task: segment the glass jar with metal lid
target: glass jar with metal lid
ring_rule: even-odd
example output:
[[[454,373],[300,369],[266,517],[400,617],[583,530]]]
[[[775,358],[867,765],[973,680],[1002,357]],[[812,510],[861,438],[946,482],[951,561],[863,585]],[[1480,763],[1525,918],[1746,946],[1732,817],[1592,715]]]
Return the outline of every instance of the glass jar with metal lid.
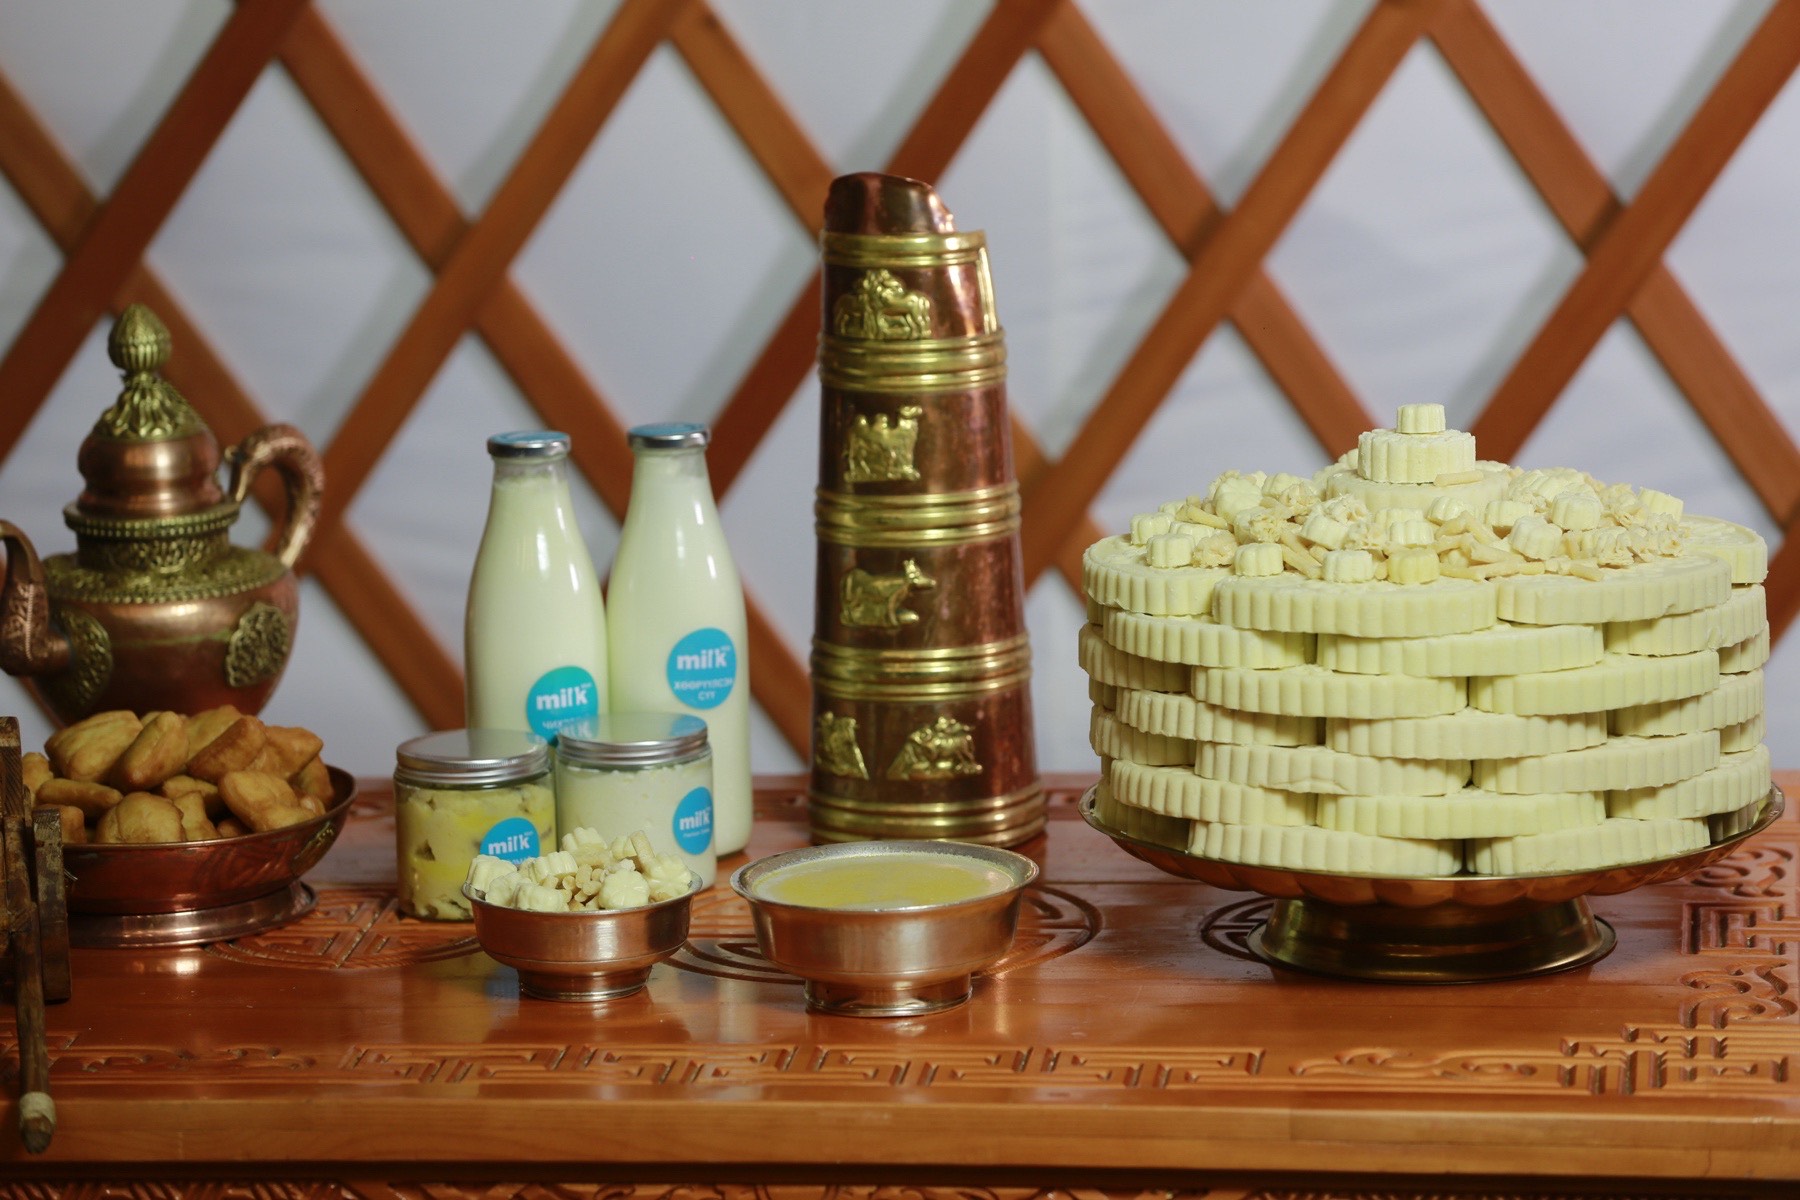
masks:
[[[472,858],[481,853],[517,861],[555,849],[555,797],[549,782],[550,752],[545,740],[524,731],[473,729],[438,732],[410,740],[397,747],[394,776],[399,904],[403,912],[418,917],[460,920],[472,915],[461,890]]]
[[[562,831],[588,827],[610,840],[642,829],[658,853],[676,853],[710,886],[717,870],[713,839],[712,759],[706,722],[694,715],[659,712],[621,712],[608,714],[566,728],[558,734],[555,775],[557,821]]]

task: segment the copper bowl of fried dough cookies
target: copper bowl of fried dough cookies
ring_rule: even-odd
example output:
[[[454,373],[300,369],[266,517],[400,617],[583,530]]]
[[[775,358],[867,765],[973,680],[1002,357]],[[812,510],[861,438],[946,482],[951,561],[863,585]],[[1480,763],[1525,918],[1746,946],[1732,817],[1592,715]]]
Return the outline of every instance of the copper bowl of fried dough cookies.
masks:
[[[52,734],[42,754],[26,754],[23,776],[36,807],[55,807],[62,817],[70,912],[98,914],[178,913],[241,903],[287,888],[320,860],[342,830],[356,792],[351,775],[322,763],[320,738],[303,728],[269,726],[228,706],[198,714],[103,712]]]

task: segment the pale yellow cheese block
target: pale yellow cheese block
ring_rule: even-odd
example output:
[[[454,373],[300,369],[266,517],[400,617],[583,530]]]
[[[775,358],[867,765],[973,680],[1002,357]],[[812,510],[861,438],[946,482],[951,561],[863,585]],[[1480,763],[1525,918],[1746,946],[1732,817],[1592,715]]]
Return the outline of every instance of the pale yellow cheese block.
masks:
[[[1764,715],[1759,713],[1756,717],[1736,725],[1728,726],[1720,731],[1722,753],[1734,753],[1749,749],[1761,742],[1766,732]]]
[[[1336,671],[1364,674],[1396,674],[1438,677],[1509,675],[1563,670],[1598,663],[1604,651],[1604,638],[1598,627],[1578,625],[1530,626],[1501,624],[1475,632],[1428,637],[1354,638],[1332,635],[1319,635],[1317,664]]]
[[[1194,741],[1148,733],[1122,723],[1106,710],[1097,707],[1093,710],[1090,722],[1090,746],[1102,757],[1152,765],[1190,765],[1198,752]]]
[[[1476,787],[1507,793],[1608,791],[1657,786],[1697,775],[1716,766],[1719,760],[1719,735],[1715,730],[1653,738],[1613,738],[1599,746],[1537,757],[1474,761],[1472,775]]]
[[[1221,707],[1256,712],[1325,717],[1411,717],[1452,713],[1466,706],[1468,690],[1465,680],[1402,676],[1352,675],[1309,665],[1271,670],[1195,669],[1192,691],[1196,698]]]
[[[1086,623],[1096,625],[1104,625],[1107,614],[1118,611],[1103,604],[1089,596],[1084,596]]]
[[[1605,569],[1603,580],[1595,581],[1562,575],[1508,576],[1495,580],[1497,618],[1521,624],[1600,624],[1651,619],[1723,604],[1730,596],[1731,570],[1723,560],[1703,553],[1685,557],[1650,561],[1619,569]]]
[[[1121,689],[1114,685],[1103,683],[1090,677],[1088,681],[1088,693],[1090,702],[1096,706],[1109,710],[1117,710]]]
[[[1310,825],[1315,809],[1314,796],[1203,778],[1186,768],[1148,766],[1113,760],[1106,769],[1114,794],[1121,803],[1173,817],[1229,823],[1284,825]]]
[[[1447,497],[1459,501],[1467,510],[1478,514],[1484,511],[1488,503],[1503,498],[1511,476],[1511,470],[1506,464],[1479,460],[1474,467],[1481,477],[1471,482],[1440,486],[1434,483],[1386,483],[1361,477],[1354,466],[1340,465],[1329,467],[1315,475],[1314,482],[1321,494],[1329,497],[1352,495],[1362,500],[1371,511],[1386,509],[1408,509],[1424,513],[1439,499]]]
[[[1190,837],[1189,822],[1145,809],[1126,805],[1118,800],[1104,772],[1096,790],[1095,815],[1103,825],[1135,839],[1171,849],[1185,851]]]
[[[1441,795],[1460,790],[1470,779],[1470,764],[1467,760],[1448,761],[1375,758],[1337,752],[1322,746],[1287,747],[1260,745],[1233,745],[1200,741],[1194,771],[1202,777],[1294,792],[1347,794]]]
[[[1707,821],[1713,843],[1717,843],[1738,837],[1750,829],[1761,818],[1766,801],[1760,799],[1734,811],[1708,816]]]
[[[1767,545],[1761,535],[1746,527],[1716,517],[1688,516],[1680,522],[1681,533],[1689,547],[1696,551],[1714,555],[1725,561],[1731,569],[1733,583],[1740,585],[1760,584],[1766,578],[1768,567]]]
[[[1107,537],[1088,547],[1083,556],[1083,583],[1086,596],[1102,606],[1155,615],[1204,615],[1210,610],[1214,586],[1231,575],[1230,569],[1195,567],[1160,568],[1148,566],[1144,547],[1132,544],[1128,536]]]
[[[1081,667],[1094,680],[1116,687],[1165,692],[1184,692],[1191,684],[1192,668],[1177,664],[1160,662],[1125,653],[1106,642],[1099,627],[1085,624],[1079,632],[1078,656]]]
[[[1423,636],[1467,632],[1492,626],[1497,618],[1493,583],[1444,577],[1428,584],[1407,585],[1384,582],[1332,583],[1288,573],[1264,577],[1234,576],[1219,582],[1213,593],[1213,617],[1222,624],[1263,630],[1373,637]]]
[[[1417,839],[1438,839],[1507,836],[1545,832],[1599,823],[1607,817],[1606,803],[1600,793],[1538,793],[1515,795],[1489,792],[1471,788],[1441,796],[1320,795],[1315,822],[1318,826],[1378,835]]]
[[[1682,654],[1732,645],[1750,638],[1759,630],[1767,627],[1766,594],[1762,585],[1733,587],[1729,598],[1721,605],[1649,620],[1609,623],[1604,627],[1606,648],[1609,652],[1644,655]]]
[[[1470,873],[1497,876],[1565,873],[1663,859],[1706,847],[1711,839],[1705,820],[1667,818],[1645,821],[1610,819],[1598,825],[1539,834],[1490,839],[1469,839],[1465,856]]]
[[[1313,660],[1315,638],[1311,635],[1238,628],[1199,618],[1153,616],[1114,610],[1109,612],[1102,626],[1107,641],[1125,652],[1147,659],[1205,667],[1275,668],[1302,664]]]
[[[1718,652],[1708,650],[1686,655],[1655,657],[1609,654],[1597,665],[1562,671],[1471,679],[1469,687],[1469,706],[1485,710],[1529,715],[1605,711],[1630,705],[1676,699],[1701,694],[1719,686]]]
[[[1191,827],[1189,852],[1207,858],[1238,863],[1335,874],[1408,877],[1428,877],[1456,874],[1461,864],[1461,842],[1453,840],[1408,840],[1306,826],[1238,825],[1198,822]]]
[[[1119,689],[1116,710],[1119,721],[1150,733],[1195,741],[1230,742],[1279,745],[1319,744],[1322,734],[1321,718],[1245,712],[1211,705],[1186,695]]]
[[[1763,713],[1765,701],[1763,673],[1759,670],[1735,675],[1722,675],[1717,687],[1701,694],[1680,699],[1625,707],[1610,713],[1608,719],[1611,733],[1624,736],[1662,736],[1735,726],[1759,717]]]
[[[1430,717],[1375,719],[1328,718],[1325,722],[1325,745],[1340,752],[1386,758],[1443,759],[1487,759],[1535,756],[1598,745],[1607,739],[1606,713],[1596,712],[1538,715],[1493,713],[1468,707],[1453,713]]]
[[[1718,651],[1721,672],[1728,675],[1735,675],[1757,670],[1767,663],[1771,650],[1770,630],[1765,625],[1758,633],[1738,644],[1726,647]]]
[[[1693,777],[1657,787],[1607,792],[1606,805],[1609,816],[1642,820],[1667,817],[1692,818],[1737,810],[1767,795],[1771,786],[1771,757],[1766,747],[1759,745],[1747,751],[1721,755],[1718,766]]]

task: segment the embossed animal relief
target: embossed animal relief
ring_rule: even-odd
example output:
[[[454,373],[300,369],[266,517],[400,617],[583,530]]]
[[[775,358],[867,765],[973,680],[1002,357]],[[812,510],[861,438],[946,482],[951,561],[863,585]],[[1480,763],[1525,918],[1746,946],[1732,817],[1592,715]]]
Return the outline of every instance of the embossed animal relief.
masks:
[[[944,714],[931,724],[913,731],[887,769],[887,778],[897,780],[938,780],[978,774],[983,769],[975,757],[972,728]]]
[[[859,414],[848,433],[845,455],[845,481],[853,483],[915,481],[921,477],[914,463],[921,407],[909,404],[899,409],[898,420],[891,420],[887,413],[876,414],[872,422],[867,414]]]
[[[857,718],[824,712],[819,715],[816,726],[814,749],[814,762],[820,769],[841,777],[861,779],[869,778],[866,765],[857,742]]]
[[[901,574],[879,575],[855,567],[843,577],[840,586],[841,611],[840,618],[843,625],[851,627],[898,627],[916,623],[921,619],[917,613],[903,607],[903,603],[914,589],[935,589],[938,581],[922,573],[914,559],[903,560]]]
[[[839,297],[833,309],[832,330],[837,336],[870,340],[919,340],[927,337],[931,327],[932,302],[929,296],[907,290],[897,278],[884,268],[863,274],[855,291]]]

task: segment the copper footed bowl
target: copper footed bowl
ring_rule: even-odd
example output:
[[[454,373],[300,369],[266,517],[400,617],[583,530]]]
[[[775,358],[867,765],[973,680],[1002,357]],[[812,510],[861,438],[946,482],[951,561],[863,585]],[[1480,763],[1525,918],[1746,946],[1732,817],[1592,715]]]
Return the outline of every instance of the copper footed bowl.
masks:
[[[980,844],[917,840],[826,844],[787,851],[746,864],[731,875],[730,884],[751,910],[759,951],[770,964],[803,980],[809,1010],[859,1017],[917,1017],[955,1007],[971,997],[973,974],[1004,956],[1013,943],[1024,890],[1036,880],[1040,870],[1032,860],[1015,852]],[[920,853],[969,857],[1005,876],[1008,886],[970,899],[905,907],[866,909],[816,907],[772,900],[757,893],[757,882],[774,870],[811,860],[856,858],[881,859]]]
[[[1784,811],[1784,794],[1773,786],[1749,828],[1697,850],[1667,858],[1582,871],[1533,875],[1401,877],[1335,874],[1213,860],[1132,837],[1101,822],[1095,813],[1095,787],[1083,794],[1078,810],[1085,821],[1133,856],[1172,875],[1229,890],[1251,891],[1276,899],[1272,915],[1253,930],[1247,944],[1258,957],[1271,964],[1334,977],[1405,983],[1460,983],[1523,977],[1565,970],[1595,962],[1613,949],[1617,935],[1588,909],[1586,896],[1617,894],[1678,879],[1715,862],[1769,827]]]
[[[327,768],[334,790],[333,804],[324,815],[293,826],[212,841],[145,844],[70,845],[64,848],[64,867],[69,874],[68,903],[70,913],[124,915],[184,913],[234,905],[288,889],[321,860],[344,828],[356,795],[354,778],[339,768]]]
[[[706,885],[698,875],[692,876],[690,889],[679,897],[626,909],[567,912],[528,911],[487,903],[462,889],[471,906],[477,939],[487,955],[518,972],[521,991],[527,996],[555,1001],[596,1002],[626,997],[642,990],[655,964],[671,956],[687,939],[692,898]]]

